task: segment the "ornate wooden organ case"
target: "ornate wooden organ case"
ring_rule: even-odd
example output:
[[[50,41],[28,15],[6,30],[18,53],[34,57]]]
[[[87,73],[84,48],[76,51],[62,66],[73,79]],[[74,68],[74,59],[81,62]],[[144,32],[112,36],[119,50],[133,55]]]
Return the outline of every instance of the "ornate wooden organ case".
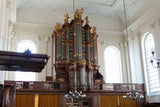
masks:
[[[91,28],[89,24],[88,16],[85,17],[86,22],[84,26],[83,27],[83,23],[84,21],[82,19],[83,9],[78,10],[78,8],[74,14],[74,19],[70,22],[68,22],[69,17],[67,13],[65,16],[65,20],[64,18],[65,23],[62,25],[59,23],[56,24],[55,29],[53,36],[55,49],[55,62],[56,80],[59,81],[68,81],[69,87],[70,88],[82,89],[84,90],[88,89],[92,89],[93,85],[98,73],[98,67],[99,69],[98,63],[97,44],[97,38],[98,36],[96,32],[96,28],[94,26],[91,33]]]

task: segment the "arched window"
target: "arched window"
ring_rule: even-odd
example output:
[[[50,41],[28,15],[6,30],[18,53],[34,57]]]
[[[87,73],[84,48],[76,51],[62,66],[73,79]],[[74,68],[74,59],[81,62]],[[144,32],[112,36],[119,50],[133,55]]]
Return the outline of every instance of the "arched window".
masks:
[[[35,43],[29,40],[24,40],[20,41],[17,45],[17,52],[23,52],[28,49],[32,52],[30,53],[36,53],[37,49]],[[15,80],[20,81],[35,81],[36,79],[36,74],[32,72],[18,72],[18,70],[15,74]]]
[[[160,91],[160,88],[159,77],[157,68],[154,68],[151,63],[150,61],[150,57],[152,56],[151,52],[151,48],[154,48],[154,41],[153,34],[149,33],[145,34],[144,40],[143,44],[144,42],[144,47],[145,61],[145,65],[144,67],[146,75],[146,81],[148,85],[147,86],[149,93],[152,93]]]
[[[37,49],[35,43],[29,40],[23,40],[19,42],[17,46],[17,52],[23,52],[28,49],[33,53],[36,53]]]
[[[105,53],[104,51],[105,61],[105,66],[106,78],[106,82],[109,83],[121,83],[122,81],[121,62],[120,54],[119,50],[115,47],[109,46],[111,47],[106,48]]]

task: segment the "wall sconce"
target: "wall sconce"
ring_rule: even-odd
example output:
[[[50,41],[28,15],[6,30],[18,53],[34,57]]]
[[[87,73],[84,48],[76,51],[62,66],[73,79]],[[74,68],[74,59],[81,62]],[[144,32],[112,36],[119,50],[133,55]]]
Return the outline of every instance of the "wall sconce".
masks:
[[[160,68],[160,59],[155,56],[155,52],[154,48],[151,48],[151,52],[152,56],[151,55],[150,61],[153,66],[153,67],[158,68]]]

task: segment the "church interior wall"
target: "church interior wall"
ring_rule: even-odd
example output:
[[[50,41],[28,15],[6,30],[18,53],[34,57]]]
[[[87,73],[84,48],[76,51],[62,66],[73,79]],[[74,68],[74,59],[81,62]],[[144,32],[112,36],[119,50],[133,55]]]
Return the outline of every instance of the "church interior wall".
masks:
[[[129,77],[132,76],[132,83],[145,83],[146,79],[145,78],[145,72],[143,66],[144,62],[142,56],[143,54],[142,49],[142,40],[145,33],[148,32],[153,33],[155,40],[155,49],[158,57],[160,57],[160,41],[159,43],[160,38],[159,33],[160,35],[160,12],[159,14],[160,8],[159,4],[158,4],[135,21],[129,26],[129,43],[131,67],[131,74],[130,74],[127,61],[128,60],[127,55],[127,46],[125,33],[122,29],[122,24],[119,19],[115,19],[110,17],[103,17],[99,16],[93,17],[99,19],[99,25],[95,25],[95,22],[91,18],[91,24],[96,26],[99,37],[98,38],[98,55],[99,59],[98,59],[100,67],[99,71],[103,74],[105,80],[106,80],[105,73],[104,50],[109,46],[113,46],[117,47],[120,51],[121,55],[122,71],[123,83],[127,83],[131,81]],[[15,13],[15,11],[10,13],[9,9],[7,7],[7,0],[1,0],[0,10],[2,14],[0,14],[0,50],[6,50],[15,51],[14,45],[20,41],[26,39],[30,40],[35,42],[38,48],[38,53],[42,53],[47,54],[51,56],[51,51],[52,44],[51,46],[52,41],[51,36],[53,32],[53,28],[56,22],[62,22],[64,17],[60,16],[56,17],[48,11],[41,9],[37,10],[36,7],[32,13],[33,14],[29,14],[30,10],[23,8],[18,10],[17,18],[17,22],[13,25],[14,17],[12,20],[9,15]],[[47,76],[51,76],[51,58],[50,58],[47,65],[43,71],[37,75],[37,80],[40,81],[40,80],[44,81]],[[4,79],[9,80],[14,80],[14,72],[3,73],[5,72],[0,72],[0,80],[2,84]],[[146,101],[153,102],[160,101],[160,94],[158,95],[148,96]],[[46,19],[44,13],[47,15],[52,15],[50,18]],[[107,22],[107,19],[112,20]],[[36,16],[33,18],[30,16]],[[12,29],[15,25],[14,30]],[[16,8],[14,6],[11,8]],[[36,22],[37,23],[31,23]]]
[[[133,75],[132,76],[132,81],[138,83],[143,83],[145,84],[146,92],[147,90],[147,86],[146,82],[148,81],[146,77],[147,77],[145,71],[145,62],[143,56],[144,56],[143,47],[143,40],[146,33],[152,33],[154,37],[155,47],[156,56],[159,57],[160,53],[159,49],[160,41],[159,43],[160,37],[159,35],[160,31],[160,26],[159,22],[160,18],[160,14],[156,12],[160,11],[160,4],[157,4],[156,6],[151,9],[143,15],[137,20],[132,24],[129,27],[129,40],[130,46],[131,66],[132,69],[131,70]],[[160,100],[160,96],[157,92],[157,94],[149,95],[147,91],[146,94],[146,100],[151,103],[152,102],[159,102]]]

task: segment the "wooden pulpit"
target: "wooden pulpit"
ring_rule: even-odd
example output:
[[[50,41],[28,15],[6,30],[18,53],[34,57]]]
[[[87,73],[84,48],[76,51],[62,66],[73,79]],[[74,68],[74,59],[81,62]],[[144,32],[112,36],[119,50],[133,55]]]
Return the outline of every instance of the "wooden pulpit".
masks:
[[[45,54],[32,54],[29,50],[22,53],[15,52],[5,51],[0,51],[0,70],[3,71],[18,71],[27,72],[25,71],[34,72],[41,72],[44,67],[46,64],[49,58],[49,56]]]

